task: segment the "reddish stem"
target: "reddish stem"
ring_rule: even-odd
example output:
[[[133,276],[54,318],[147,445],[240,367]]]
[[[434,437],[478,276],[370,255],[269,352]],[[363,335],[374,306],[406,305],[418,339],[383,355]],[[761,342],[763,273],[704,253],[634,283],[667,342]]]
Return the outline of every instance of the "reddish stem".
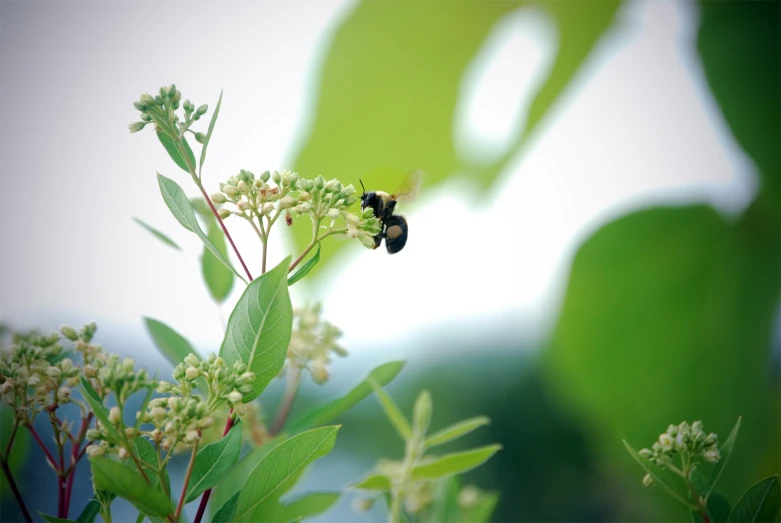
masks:
[[[86,432],[93,416],[91,411],[87,417],[83,419],[79,432],[72,444],[71,453],[71,468],[67,478],[65,494],[64,511],[65,515],[62,517],[66,518],[69,511],[69,507],[72,494],[72,489],[78,462],[85,453],[87,445],[82,449],[80,447],[86,435]]]
[[[46,447],[35,430],[31,424],[28,424],[27,427],[37,442],[44,452],[51,465],[55,470],[59,472],[57,462],[51,453]]]
[[[194,523],[201,523],[210,495],[211,489],[204,491],[195,518]],[[228,419],[224,430],[223,437],[225,437],[234,424],[234,420],[231,416],[233,409],[231,409],[229,413]]]
[[[14,480],[7,462],[4,458],[0,458],[0,466],[4,473],[15,498],[21,510],[26,522],[30,523],[34,522],[24,502],[20,492]]]

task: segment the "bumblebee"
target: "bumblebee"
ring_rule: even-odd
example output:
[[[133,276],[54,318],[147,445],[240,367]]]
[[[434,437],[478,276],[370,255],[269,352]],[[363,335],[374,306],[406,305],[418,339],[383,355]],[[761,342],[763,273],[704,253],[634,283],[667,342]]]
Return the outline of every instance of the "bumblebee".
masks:
[[[420,171],[412,171],[405,178],[395,193],[391,194],[381,191],[373,191],[367,192],[363,184],[359,179],[363,190],[361,198],[361,210],[370,207],[374,210],[374,215],[379,219],[381,226],[381,232],[374,236],[375,249],[379,247],[384,239],[388,254],[394,254],[402,250],[408,239],[408,225],[406,219],[402,216],[394,213],[397,202],[409,203],[415,200],[420,187]]]

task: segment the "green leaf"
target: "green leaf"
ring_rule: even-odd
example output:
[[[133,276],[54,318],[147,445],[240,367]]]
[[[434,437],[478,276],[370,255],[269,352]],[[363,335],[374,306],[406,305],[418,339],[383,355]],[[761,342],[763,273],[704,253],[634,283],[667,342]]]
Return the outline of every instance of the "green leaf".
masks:
[[[754,522],[773,522],[779,510],[781,503],[781,491],[779,490],[778,473],[776,475],[766,478],[756,483],[745,492],[740,500],[735,506],[730,515],[729,521],[741,523]]]
[[[687,506],[691,505],[688,500],[689,493],[685,484],[681,478],[668,470],[662,469],[648,460],[639,455],[637,451],[633,448],[624,440],[623,442],[628,452],[654,480],[655,484],[660,486],[676,499]]]
[[[117,442],[124,440],[120,436],[113,424],[109,420],[109,412],[97,393],[91,385],[83,376],[79,376],[83,391],[83,397],[88,403],[95,416],[101,423],[109,435]]]
[[[499,450],[503,447],[499,443],[466,451],[448,454],[437,458],[430,462],[416,466],[412,472],[412,480],[426,480],[443,478],[455,474],[460,474],[477,467],[484,463]]]
[[[302,519],[323,513],[330,509],[340,498],[340,493],[336,492],[317,492],[304,494],[278,507],[274,514],[272,521],[290,521],[296,519]]]
[[[187,173],[195,174],[188,166],[177,145],[169,136],[162,132],[156,132],[157,135],[160,141],[174,162]],[[195,157],[186,139],[181,137],[193,170],[195,169]]]
[[[227,435],[215,442],[205,446],[198,451],[188,487],[186,499],[187,504],[192,501],[205,491],[215,486],[238,459],[241,451],[241,421],[239,420],[229,431]]]
[[[201,258],[201,265],[203,278],[212,297],[217,303],[221,303],[229,296],[234,284],[234,273],[223,265],[205,246]],[[204,216],[207,223],[207,237],[222,254],[225,259],[228,259],[226,238],[223,231],[214,217],[210,212]]]
[[[314,255],[305,262],[288,280],[288,286],[292,286],[292,285],[306,276],[318,262],[320,258],[321,245],[319,241],[317,244],[317,250]]]
[[[234,521],[234,517],[238,504],[238,498],[242,491],[237,491],[217,510],[210,523],[231,523]]]
[[[89,501],[77,518],[77,523],[94,523],[96,518],[100,512],[101,506],[97,499],[89,499]]]
[[[211,118],[204,142],[202,145],[199,167],[199,179],[200,177],[200,172],[202,168],[205,161],[207,147],[210,141],[215,124],[217,120],[221,104],[223,94],[222,90],[214,111]]]
[[[289,423],[289,432],[293,433],[322,425],[329,422],[350,409],[372,394],[373,390],[369,382],[370,379],[375,381],[379,386],[384,386],[391,382],[401,371],[405,365],[405,361],[393,361],[381,365],[372,370],[367,377],[347,394],[342,397],[327,403],[305,414]]]
[[[489,523],[499,498],[498,494],[494,493],[483,493],[478,501],[473,505],[464,509],[459,520],[462,523]]]
[[[139,479],[138,473],[121,463],[104,458],[94,458],[90,459],[92,466],[94,481],[97,488],[111,492],[129,501],[140,511],[148,515],[164,517],[173,512],[173,506],[167,496],[160,491],[144,481]]]
[[[412,431],[409,422],[389,395],[377,384],[370,377],[368,381],[372,387],[388,419],[403,439],[407,442],[412,436]]]
[[[708,500],[706,506],[710,523],[727,523],[729,519],[729,515],[731,510],[729,502],[723,494],[719,491],[713,491]],[[691,511],[692,520],[696,523],[702,523],[703,521],[700,513],[694,510]]]
[[[140,512],[136,519],[136,523],[143,523],[144,519],[147,517],[145,514],[141,513]]]
[[[246,281],[233,267],[226,257],[217,248],[202,230],[198,222],[190,202],[181,187],[174,181],[158,173],[157,176],[160,189],[164,200],[169,209],[180,224],[186,229],[196,234],[215,257],[229,269],[235,273],[242,281]]]
[[[22,477],[19,473],[25,464],[28,454],[30,439],[30,431],[24,430],[21,426],[17,428],[11,453],[8,459],[8,465],[20,491],[24,491],[24,487],[21,483]],[[13,427],[14,413],[13,409],[6,404],[0,404],[0,449],[7,449]],[[11,490],[7,482],[5,474],[0,474],[0,503],[6,496],[11,495]]]
[[[137,456],[140,462],[145,469],[145,472],[152,486],[156,488],[160,488],[160,481],[157,472],[159,465],[158,455],[155,448],[150,441],[143,437],[139,436],[130,441],[133,453]],[[129,469],[140,476],[141,475],[134,463],[130,458],[125,458],[122,462]],[[164,492],[170,492],[170,480],[166,469],[164,473],[164,478],[166,483]]]
[[[401,170],[420,168],[430,173],[425,183],[427,191],[443,183],[454,173],[464,173],[483,190],[487,189],[511,161],[517,161],[518,154],[579,69],[604,32],[612,25],[621,1],[582,2],[541,0],[535,1],[467,2],[376,2],[365,0],[356,4],[336,30],[327,50],[318,88],[318,103],[314,113],[312,129],[297,155],[293,170],[300,172],[338,173],[343,181],[356,184],[361,177],[368,190],[377,189],[392,192],[400,181],[398,177],[366,174],[378,166]],[[496,26],[527,6],[539,6],[552,19],[557,36],[555,58],[542,75],[529,105],[521,108],[520,117],[507,141],[508,146],[493,157],[483,157],[470,161],[455,142],[453,128],[467,75]],[[310,276],[323,269],[349,242],[325,242],[320,263]],[[292,228],[299,250],[309,243],[306,228]],[[511,67],[503,71],[511,76]]]
[[[170,363],[175,366],[183,362],[188,355],[192,353],[202,359],[198,352],[193,348],[190,342],[173,329],[164,323],[149,317],[144,317],[145,326],[161,354],[165,356]]]
[[[52,523],[78,523],[74,521],[73,520],[60,518],[44,514],[40,512],[38,512],[47,522]]]
[[[252,391],[244,395],[245,403],[257,397],[279,373],[283,367],[292,333],[293,312],[287,285],[287,273],[291,258],[290,255],[274,268],[258,277],[249,284],[238,301],[228,320],[225,337],[220,349],[220,354],[230,367],[237,361],[243,361],[250,371],[256,373]]]
[[[281,485],[316,459],[327,455],[332,449],[334,445],[339,426],[329,426],[302,433],[295,436],[282,443],[262,459],[250,475],[243,487],[239,496],[235,517],[237,521],[245,517],[258,505],[275,492]]]
[[[733,450],[741,422],[741,417],[739,417],[734,427],[729,435],[720,448],[720,457],[719,461],[715,463],[710,476],[704,488],[699,491],[706,500],[714,488],[723,470],[726,465]]]
[[[177,244],[165,234],[136,217],[131,218],[143,228],[156,237],[164,243],[177,250],[181,250],[180,246]]]
[[[460,507],[458,498],[461,487],[459,476],[449,476],[441,480],[437,481],[434,490],[432,506],[432,521],[438,523],[453,523],[457,522],[460,511]]]
[[[373,474],[368,476],[349,487],[352,489],[374,490],[383,491],[391,491],[391,481],[387,476],[379,474]]]
[[[490,418],[483,416],[478,416],[454,424],[426,438],[425,442],[425,446],[429,448],[449,442],[461,437],[475,430],[479,427],[490,424]]]

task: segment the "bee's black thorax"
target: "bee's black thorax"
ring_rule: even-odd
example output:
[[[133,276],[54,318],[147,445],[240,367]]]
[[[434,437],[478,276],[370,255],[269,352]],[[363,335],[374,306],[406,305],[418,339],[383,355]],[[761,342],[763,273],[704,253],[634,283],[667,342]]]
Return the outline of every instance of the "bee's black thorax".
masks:
[[[391,254],[399,252],[404,246],[406,242],[408,234],[408,228],[406,220],[401,216],[393,214],[397,202],[386,193],[376,191],[364,192],[361,197],[361,210],[370,207],[374,210],[374,215],[380,220],[382,231],[374,237],[375,243],[375,249],[379,247],[384,237],[386,246],[387,251]]]

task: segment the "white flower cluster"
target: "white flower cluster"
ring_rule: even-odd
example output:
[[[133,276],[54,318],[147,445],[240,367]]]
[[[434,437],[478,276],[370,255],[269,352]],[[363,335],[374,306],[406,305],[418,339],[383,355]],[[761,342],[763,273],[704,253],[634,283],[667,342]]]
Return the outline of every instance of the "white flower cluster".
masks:
[[[706,434],[703,430],[703,425],[702,421],[696,421],[690,425],[685,421],[677,425],[670,424],[667,431],[661,434],[656,442],[652,445],[651,449],[644,448],[637,452],[640,456],[663,468],[671,466],[673,457],[680,454],[696,465],[696,458],[701,457],[708,462],[715,463],[719,461],[720,457],[718,437],[715,433]],[[653,478],[647,474],[643,479],[643,485],[648,486],[653,485]]]
[[[325,383],[329,376],[327,366],[331,361],[330,357],[332,352],[343,358],[349,353],[336,342],[342,335],[341,330],[327,321],[321,319],[322,306],[318,303],[313,305],[294,309],[294,324],[290,343],[287,354],[286,366],[301,369],[308,369],[311,373],[313,381],[319,384]]]

